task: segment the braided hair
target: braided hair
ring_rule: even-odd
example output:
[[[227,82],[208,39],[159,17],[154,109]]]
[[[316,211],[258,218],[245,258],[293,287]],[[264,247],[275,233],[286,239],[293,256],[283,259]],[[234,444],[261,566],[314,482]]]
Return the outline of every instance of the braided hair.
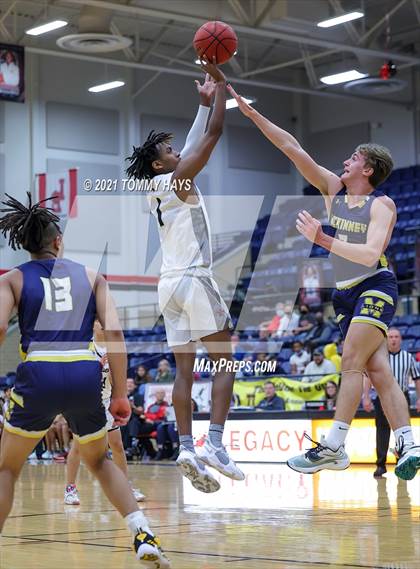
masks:
[[[22,248],[31,253],[36,254],[50,244],[61,231],[58,223],[60,218],[56,215],[48,208],[40,206],[51,197],[32,205],[32,198],[30,192],[27,192],[29,202],[26,206],[6,193],[7,200],[1,203],[7,207],[0,210],[1,213],[7,213],[0,220],[0,230],[5,238],[9,232],[9,244],[13,250]]]
[[[159,145],[163,143],[168,143],[173,138],[173,134],[164,132],[156,133],[153,129],[149,134],[146,140],[142,146],[136,147],[133,146],[133,154],[125,160],[129,160],[131,165],[127,168],[126,172],[129,178],[141,179],[145,178],[149,179],[154,177],[156,174],[152,166],[153,161],[159,159]]]

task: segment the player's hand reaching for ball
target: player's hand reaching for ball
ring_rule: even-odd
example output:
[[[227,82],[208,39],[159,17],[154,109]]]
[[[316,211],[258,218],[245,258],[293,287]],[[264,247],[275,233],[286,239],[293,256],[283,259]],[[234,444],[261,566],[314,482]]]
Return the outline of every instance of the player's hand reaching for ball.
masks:
[[[127,424],[130,418],[132,410],[128,399],[125,395],[124,397],[112,397],[110,405],[109,410],[115,420],[114,426],[123,426]]]
[[[250,117],[256,113],[255,108],[254,110],[252,106],[245,102],[243,98],[238,94],[236,92],[231,85],[227,85],[227,90],[236,101],[238,104],[239,109],[245,116]]]
[[[226,79],[224,74],[216,64],[215,61],[211,62],[205,58],[200,58],[202,69],[212,77],[216,83],[221,83],[226,84]]]
[[[205,106],[210,106],[215,92],[216,84],[215,82],[209,73],[206,73],[204,81],[202,85],[197,79],[195,82],[200,98],[200,103]]]
[[[320,221],[311,216],[306,210],[302,210],[298,215],[296,222],[296,228],[300,234],[302,234],[305,238],[316,244],[319,238],[323,233],[322,228]]]

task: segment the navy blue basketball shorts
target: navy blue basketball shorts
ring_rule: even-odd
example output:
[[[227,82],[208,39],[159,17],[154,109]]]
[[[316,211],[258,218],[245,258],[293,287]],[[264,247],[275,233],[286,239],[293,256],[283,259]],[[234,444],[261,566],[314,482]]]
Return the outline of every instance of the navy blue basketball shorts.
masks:
[[[332,297],[333,305],[337,321],[343,336],[345,338],[351,323],[354,322],[370,324],[380,329],[386,336],[390,324],[394,316],[396,310],[398,298],[398,291],[397,282],[394,274],[389,271],[383,271],[374,275],[351,287],[339,290],[334,290]]]
[[[66,419],[73,434],[80,443],[84,444],[103,437],[106,432],[106,411],[102,402],[102,367],[99,361],[80,361],[64,362],[42,361],[28,361],[20,364],[17,369],[15,386],[12,392],[10,409],[5,422],[5,429],[9,432],[29,438],[38,439],[43,437],[58,414],[62,414]]]

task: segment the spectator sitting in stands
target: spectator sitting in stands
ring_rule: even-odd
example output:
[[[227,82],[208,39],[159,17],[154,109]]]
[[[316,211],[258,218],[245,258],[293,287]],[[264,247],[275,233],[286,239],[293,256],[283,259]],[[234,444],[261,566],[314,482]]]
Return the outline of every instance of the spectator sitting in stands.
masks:
[[[147,367],[144,364],[140,364],[137,368],[136,373],[134,379],[136,386],[144,385],[153,381],[153,379],[149,372]]]
[[[300,341],[295,341],[293,344],[293,353],[290,358],[289,362],[291,366],[291,374],[296,375],[302,375],[304,372],[307,365],[311,360],[310,354],[303,348],[303,343]]]
[[[156,382],[165,383],[173,383],[175,378],[171,370],[170,364],[167,359],[163,358],[159,362],[155,379]]]
[[[253,356],[251,355],[246,355],[243,359],[242,361],[245,362],[244,366],[241,370],[237,372],[236,377],[236,379],[239,379],[249,377],[253,377],[254,375],[254,365]]]
[[[297,335],[305,332],[309,332],[315,324],[316,320],[314,315],[309,311],[309,307],[305,304],[301,304],[299,308],[300,315],[299,319],[298,326],[292,330],[294,335]]]
[[[336,406],[336,402],[339,388],[336,383],[332,381],[328,381],[324,388],[325,393],[324,400],[324,409],[329,410],[335,410]]]
[[[316,348],[313,353],[313,360],[306,366],[303,379],[307,382],[314,382],[320,380],[322,376],[336,373],[336,369],[334,364],[329,360],[325,359],[322,350]],[[315,376],[317,377],[310,377]]]
[[[142,396],[143,399],[142,406],[144,402],[144,397],[146,384],[152,382],[153,379],[149,372],[147,367],[141,363],[137,368],[136,374],[134,379],[137,389],[138,394]]]
[[[291,309],[290,320],[288,328],[289,329],[289,333],[294,335],[294,330],[299,327],[299,323],[301,315],[297,307],[294,307],[293,303],[291,301],[290,306],[291,304]]]
[[[327,343],[330,338],[331,334],[331,328],[329,324],[324,321],[324,317],[322,312],[317,312],[315,316],[316,320],[316,324],[313,326],[305,337],[305,343],[310,345],[312,349],[317,347],[321,344]]]
[[[152,422],[156,428],[161,421],[165,420],[168,404],[165,400],[166,393],[164,389],[157,389],[154,394],[155,396],[155,402],[150,405],[149,406],[144,414],[144,416],[147,422]]]
[[[284,400],[277,395],[275,391],[275,387],[273,382],[269,381],[264,383],[264,388],[265,396],[256,407],[257,410],[263,411],[280,410],[285,410],[285,404]]]
[[[244,354],[244,351],[242,347],[241,349],[240,342],[240,337],[238,334],[234,333],[231,337],[232,354],[235,359],[240,360],[241,360]]]
[[[132,412],[128,424],[121,427],[121,433],[124,447],[128,452],[132,447],[132,438],[137,436],[138,432],[138,424],[142,415],[143,417],[144,407],[143,409],[144,399],[138,392],[134,379],[128,377],[126,382],[127,386],[127,396],[130,403]]]
[[[278,328],[274,335],[276,338],[280,338],[284,336],[291,335],[292,333],[292,327],[293,307],[292,303],[289,301],[284,304],[284,312],[283,316],[280,321]]]
[[[284,309],[284,302],[280,302],[276,304],[276,313],[271,320],[262,322],[259,326],[259,335],[260,339],[265,339],[276,333],[281,323],[281,320],[285,314]]]

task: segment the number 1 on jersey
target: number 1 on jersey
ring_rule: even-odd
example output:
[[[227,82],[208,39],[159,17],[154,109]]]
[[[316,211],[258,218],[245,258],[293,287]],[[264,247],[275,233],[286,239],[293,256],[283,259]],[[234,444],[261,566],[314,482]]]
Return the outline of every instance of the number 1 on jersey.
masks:
[[[164,224],[162,218],[162,212],[160,208],[161,203],[161,199],[160,198],[156,198],[158,205],[156,211],[158,219],[158,222],[161,228],[162,226],[163,228]]]

